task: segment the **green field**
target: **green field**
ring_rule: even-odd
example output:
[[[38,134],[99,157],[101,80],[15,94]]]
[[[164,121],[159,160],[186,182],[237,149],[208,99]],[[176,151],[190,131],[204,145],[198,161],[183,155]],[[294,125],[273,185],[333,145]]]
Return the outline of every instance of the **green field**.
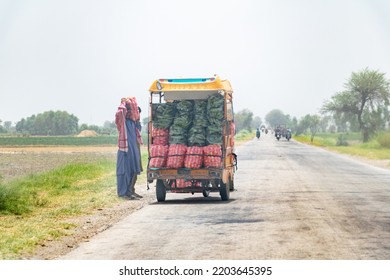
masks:
[[[0,177],[0,259],[19,259],[25,254],[31,253],[45,242],[49,240],[55,240],[70,234],[78,225],[69,221],[71,217],[85,216],[96,212],[100,209],[109,208],[120,203],[127,203],[129,202],[118,198],[116,194],[116,163],[115,156],[110,153],[106,156],[102,155],[97,158],[83,162],[71,162],[48,171],[24,176],[8,181],[2,181]],[[147,148],[143,145],[141,152],[144,169],[136,182],[142,185],[146,183]],[[44,152],[43,157],[47,156]]]
[[[310,141],[310,136],[306,135],[294,136],[293,138],[298,141],[312,145],[326,148],[335,151],[346,154],[363,157],[368,159],[379,160],[390,160],[390,133],[382,133],[378,135],[366,143],[362,143],[361,139],[361,135],[358,133],[348,133],[344,134],[334,133],[321,133],[316,135],[313,142]]]
[[[21,136],[19,137],[11,136],[2,136],[0,139],[0,147],[3,146],[52,146],[61,145],[80,146],[103,145],[116,145],[118,137],[116,136],[107,136],[87,137],[65,136],[33,136],[25,137]]]

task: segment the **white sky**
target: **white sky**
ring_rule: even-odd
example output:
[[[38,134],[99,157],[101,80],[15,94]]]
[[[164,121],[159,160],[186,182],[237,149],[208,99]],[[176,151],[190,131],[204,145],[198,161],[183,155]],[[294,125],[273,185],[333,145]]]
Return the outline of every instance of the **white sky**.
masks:
[[[143,0],[114,1],[92,0],[88,1],[74,0],[0,0],[0,120],[16,122],[23,118],[50,110],[64,110],[77,116],[80,124],[84,123],[101,125],[107,120],[112,121],[121,96],[135,96],[143,110],[142,118],[147,116],[148,88],[156,78],[193,77],[207,77],[217,73],[221,78],[230,80],[234,91],[235,111],[248,109],[262,118],[273,109],[279,109],[286,113],[299,118],[307,114],[316,114],[324,101],[343,88],[345,82],[353,71],[360,71],[366,67],[386,73],[386,77],[390,79],[390,0],[225,0],[165,0],[161,1]]]

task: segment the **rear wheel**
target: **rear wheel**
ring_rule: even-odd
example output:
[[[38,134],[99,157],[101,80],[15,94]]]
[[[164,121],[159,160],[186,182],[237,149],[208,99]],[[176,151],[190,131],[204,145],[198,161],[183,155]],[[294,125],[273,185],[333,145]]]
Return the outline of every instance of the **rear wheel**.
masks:
[[[208,190],[203,190],[203,192],[202,192],[204,197],[208,197],[210,193],[210,191]]]
[[[228,182],[225,184],[221,179],[220,184],[220,195],[222,200],[224,201],[228,201],[230,197],[230,190],[231,180],[229,176]]]
[[[163,180],[159,179],[158,178],[156,185],[156,197],[158,202],[164,202],[166,198],[166,189]]]

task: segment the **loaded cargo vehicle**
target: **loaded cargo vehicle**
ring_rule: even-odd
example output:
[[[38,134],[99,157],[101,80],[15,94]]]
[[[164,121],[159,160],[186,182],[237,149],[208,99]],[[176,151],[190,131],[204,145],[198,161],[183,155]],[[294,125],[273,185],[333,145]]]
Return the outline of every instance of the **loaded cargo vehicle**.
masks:
[[[153,82],[149,90],[150,94],[150,99],[148,131],[148,158],[147,177],[148,183],[156,182],[156,197],[158,202],[165,201],[167,192],[176,193],[200,193],[207,198],[211,192],[219,192],[220,196],[223,201],[229,200],[231,191],[234,191],[234,176],[237,166],[237,158],[234,148],[234,139],[235,131],[233,107],[233,90],[228,80],[222,80],[218,75],[207,78],[197,78],[159,79]]]

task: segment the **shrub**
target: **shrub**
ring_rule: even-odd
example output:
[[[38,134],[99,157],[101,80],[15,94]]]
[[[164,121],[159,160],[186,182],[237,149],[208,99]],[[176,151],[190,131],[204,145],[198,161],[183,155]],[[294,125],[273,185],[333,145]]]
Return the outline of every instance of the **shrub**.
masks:
[[[7,185],[0,185],[0,212],[12,213],[18,215],[32,211],[31,210],[31,201],[21,189]]]
[[[381,147],[386,148],[390,148],[390,133],[384,133],[380,135],[379,135],[377,140],[381,146]]]
[[[239,141],[243,141],[248,140],[254,137],[255,136],[252,132],[251,134],[248,130],[240,130],[235,136],[235,140]]]
[[[336,146],[348,146],[348,142],[345,139],[343,134],[340,134],[338,137],[336,144]]]

